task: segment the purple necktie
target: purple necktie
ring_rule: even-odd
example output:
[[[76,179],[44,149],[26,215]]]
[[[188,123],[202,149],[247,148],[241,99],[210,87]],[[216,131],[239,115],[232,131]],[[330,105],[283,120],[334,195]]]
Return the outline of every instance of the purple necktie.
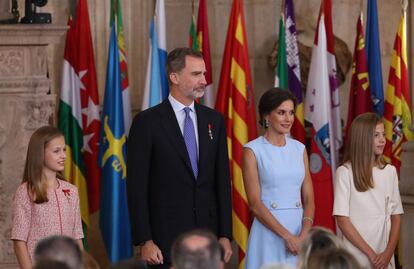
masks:
[[[186,146],[189,156],[192,168],[195,178],[197,178],[198,174],[197,145],[196,141],[194,125],[190,115],[191,108],[185,106],[184,110],[185,114],[184,127],[183,134]]]

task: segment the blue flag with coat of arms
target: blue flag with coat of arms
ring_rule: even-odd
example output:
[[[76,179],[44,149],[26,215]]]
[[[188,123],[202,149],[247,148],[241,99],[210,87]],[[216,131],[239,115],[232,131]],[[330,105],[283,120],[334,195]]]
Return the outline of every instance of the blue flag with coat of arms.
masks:
[[[126,138],[123,115],[123,103],[120,68],[119,61],[119,54],[115,26],[112,26],[109,46],[107,70],[106,83],[103,108],[100,140],[99,161],[102,168],[102,174],[100,224],[100,228],[110,262],[115,262],[132,256],[132,243],[126,193]]]

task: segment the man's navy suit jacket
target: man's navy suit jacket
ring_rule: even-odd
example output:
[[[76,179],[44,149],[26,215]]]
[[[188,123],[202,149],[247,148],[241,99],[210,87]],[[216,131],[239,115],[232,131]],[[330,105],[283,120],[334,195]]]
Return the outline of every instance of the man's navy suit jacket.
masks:
[[[171,105],[167,98],[163,103],[139,113],[135,118],[131,127],[127,143],[127,194],[133,242],[136,245],[151,239],[159,246],[166,262],[170,262],[170,249],[175,238],[182,233],[197,228],[206,228],[211,230],[219,237],[231,238],[232,229],[231,214],[231,188],[225,126],[223,117],[217,112],[207,107],[195,104],[197,120],[199,143],[199,152],[198,175],[197,180],[193,173],[183,136]]]

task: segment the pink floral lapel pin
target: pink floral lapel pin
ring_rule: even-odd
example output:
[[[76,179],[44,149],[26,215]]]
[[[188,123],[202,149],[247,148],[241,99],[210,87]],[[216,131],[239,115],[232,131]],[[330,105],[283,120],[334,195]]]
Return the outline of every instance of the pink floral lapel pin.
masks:
[[[212,127],[211,123],[209,123],[208,126],[208,133],[211,140],[213,140]]]

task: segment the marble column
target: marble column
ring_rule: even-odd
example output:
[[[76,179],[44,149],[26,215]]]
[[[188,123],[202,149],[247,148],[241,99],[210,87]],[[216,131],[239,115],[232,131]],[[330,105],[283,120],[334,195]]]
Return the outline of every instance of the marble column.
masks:
[[[67,26],[47,25],[16,25],[0,25],[0,205],[0,224],[0,268],[17,268],[12,243],[9,239],[11,230],[11,205],[14,192],[21,181],[24,165],[28,141],[34,130],[41,126],[53,123],[56,103],[56,95],[50,93],[50,80],[48,76],[48,44],[62,42],[63,34],[67,31]]]

